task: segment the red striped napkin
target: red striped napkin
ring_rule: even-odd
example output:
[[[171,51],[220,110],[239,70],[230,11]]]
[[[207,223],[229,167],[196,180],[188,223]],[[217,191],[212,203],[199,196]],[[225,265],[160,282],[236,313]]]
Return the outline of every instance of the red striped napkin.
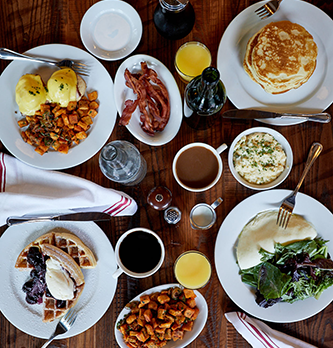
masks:
[[[251,318],[244,313],[238,312],[230,312],[225,314],[225,316],[230,323],[232,323],[235,328],[252,347],[257,348],[316,348],[315,346],[283,333],[270,328],[270,327],[261,321],[257,319]]]
[[[137,204],[131,197],[124,193],[108,188],[102,187],[90,181],[71,175],[54,171],[46,171],[29,166],[25,164],[13,157],[0,153],[0,226],[5,224],[8,216],[21,216],[27,214],[50,212],[60,213],[66,210],[73,210],[77,212],[92,211],[105,212],[113,216],[133,215],[137,209]]]

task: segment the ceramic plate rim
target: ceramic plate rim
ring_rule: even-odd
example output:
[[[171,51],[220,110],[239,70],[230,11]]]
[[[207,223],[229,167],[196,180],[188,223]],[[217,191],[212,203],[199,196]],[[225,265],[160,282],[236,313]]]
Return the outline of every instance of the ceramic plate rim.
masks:
[[[260,212],[266,210],[278,209],[282,201],[292,191],[275,189],[274,190],[264,191],[255,194],[242,201],[234,207],[224,220],[220,227],[215,244],[215,265],[219,280],[224,290],[233,302],[249,314],[260,319],[272,322],[281,323],[287,323],[294,322],[306,319],[316,314],[325,308],[331,303],[333,296],[333,287],[326,289],[318,300],[311,298],[291,304],[287,303],[278,303],[267,309],[259,307],[255,302],[254,294],[248,286],[242,282],[238,273],[239,269],[236,263],[235,246],[239,234],[245,225],[255,216]],[[325,226],[333,224],[333,215],[325,206],[315,199],[302,193],[298,193],[297,202],[294,213],[301,215],[307,220],[314,225],[319,235],[326,240],[330,240],[327,244],[330,251],[333,251],[332,236]],[[234,233],[229,233],[231,228]],[[223,266],[228,263],[228,268]]]
[[[179,340],[174,342],[170,340],[165,347],[168,348],[181,348],[185,347],[192,342],[199,336],[203,329],[206,323],[208,316],[208,306],[206,301],[203,295],[199,291],[195,290],[194,291],[197,296],[196,298],[197,304],[200,310],[199,317],[201,312],[203,316],[200,323],[196,329],[195,328],[196,320],[194,323],[194,330],[196,330],[195,334],[190,339],[186,339],[186,335],[190,336],[188,335],[192,332],[186,332],[183,340]],[[119,320],[123,318],[123,317],[130,312],[124,307],[117,317],[114,327],[115,336],[118,344],[121,348],[127,348],[123,341],[121,332],[117,328],[117,324]],[[178,283],[172,283],[170,284],[165,284],[153,287],[144,291],[132,299],[131,301],[139,300],[140,296],[151,293],[156,292],[173,287],[180,286]]]
[[[81,39],[85,47],[90,53],[103,60],[110,61],[114,61],[119,60],[127,56],[136,49],[141,39],[143,28],[141,18],[135,8],[125,1],[113,0],[106,1],[100,1],[91,6],[85,13],[81,21],[80,28],[80,33]],[[111,12],[119,12],[126,17],[127,21],[131,24],[131,30],[132,36],[130,41],[126,46],[114,51],[108,50],[98,47],[93,38],[91,33],[93,24],[93,20],[95,18],[95,12],[100,12],[101,15],[109,10]]]
[[[83,292],[76,305],[79,310],[75,325],[65,334],[60,338],[67,338],[80,334],[91,327],[105,314],[113,299],[117,286],[117,280],[111,276],[117,267],[113,248],[108,238],[101,228],[93,222],[38,222],[13,226],[7,229],[0,238],[0,254],[7,256],[8,263],[0,266],[0,273],[2,281],[0,285],[0,293],[8,295],[4,301],[0,298],[0,309],[7,320],[20,330],[32,336],[47,339],[55,330],[58,320],[51,323],[42,323],[41,307],[30,306],[25,303],[23,290],[14,288],[13,285],[22,286],[24,281],[29,278],[29,272],[19,270],[14,267],[17,256],[25,246],[39,236],[57,227],[68,229],[80,238],[93,252],[97,259],[97,268],[83,270],[86,282]],[[8,284],[12,284],[7,291]],[[15,243],[12,242],[15,237]]]
[[[66,155],[52,150],[42,156],[35,152],[32,146],[24,142],[21,137],[19,128],[16,121],[22,118],[15,100],[15,87],[17,82],[22,75],[26,73],[39,73],[47,78],[57,69],[44,64],[36,63],[28,61],[14,61],[7,66],[0,76],[0,99],[4,109],[1,118],[8,117],[1,122],[0,133],[0,138],[6,148],[10,153],[23,162],[31,166],[42,169],[53,170],[59,170],[73,167],[86,161],[92,157],[100,150],[111,134],[115,124],[117,113],[114,100],[114,89],[113,82],[109,74],[102,64],[95,58],[85,51],[72,46],[61,44],[48,44],[33,48],[26,52],[34,56],[47,57],[57,59],[71,58],[75,60],[79,60],[87,64],[90,69],[90,73],[88,77],[84,77],[87,84],[87,92],[97,90],[99,95],[98,99],[100,103],[97,115],[91,128],[87,138],[79,144],[72,147]],[[4,115],[11,115],[10,117]]]
[[[234,177],[239,183],[248,188],[259,191],[271,189],[281,184],[289,175],[293,165],[293,153],[290,144],[286,138],[282,134],[275,130],[267,127],[254,127],[246,130],[237,135],[230,146],[228,154],[228,165],[231,172]],[[261,185],[249,183],[239,175],[235,168],[233,164],[233,154],[234,148],[238,141],[244,136],[255,132],[261,132],[271,134],[282,146],[285,151],[287,158],[286,167],[279,177],[272,182],[268,184]]]
[[[150,67],[157,72],[158,76],[168,89],[170,101],[170,118],[165,128],[162,132],[156,132],[154,137],[150,136],[143,131],[140,126],[139,115],[138,109],[134,112],[128,125],[126,126],[130,133],[140,141],[151,146],[161,146],[171,141],[177,134],[180,128],[183,119],[182,108],[182,101],[178,86],[173,76],[167,67],[157,59],[151,56],[143,54],[139,54],[130,57],[123,62],[117,70],[115,78],[114,89],[116,106],[120,116],[124,107],[125,100],[130,99],[136,99],[135,95],[129,88],[125,86],[124,72],[127,67],[132,73],[131,68],[136,67],[140,64],[141,61],[146,61]]]
[[[229,99],[239,109],[253,108],[271,111],[290,112],[321,112],[331,105],[333,98],[333,90],[329,82],[333,77],[333,63],[329,58],[333,53],[333,48],[322,44],[322,40],[327,39],[327,35],[333,28],[333,21],[325,12],[313,5],[304,1],[294,0],[289,0],[281,3],[279,11],[268,19],[260,20],[254,11],[265,3],[264,0],[248,7],[236,16],[224,32],[219,45],[217,57],[217,65],[226,88]],[[295,21],[304,26],[313,36],[318,46],[318,66],[308,82],[296,90],[273,96],[267,93],[247,76],[239,61],[244,54],[247,41],[255,32],[270,22],[284,19]],[[299,124],[306,121],[302,120],[281,120],[271,119],[263,120],[258,121],[278,126]],[[283,100],[290,98],[288,103]],[[247,92],[251,90],[252,96]]]

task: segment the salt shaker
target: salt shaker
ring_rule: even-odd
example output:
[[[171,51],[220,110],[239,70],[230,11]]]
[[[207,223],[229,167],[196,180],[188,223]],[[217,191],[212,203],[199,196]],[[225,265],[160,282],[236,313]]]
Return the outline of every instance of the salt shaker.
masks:
[[[99,165],[102,172],[107,178],[115,182],[117,182],[127,186],[132,186],[141,182],[145,176],[147,171],[147,163],[136,147],[132,143],[122,140],[117,140],[111,142],[104,146],[100,154],[99,161]]]

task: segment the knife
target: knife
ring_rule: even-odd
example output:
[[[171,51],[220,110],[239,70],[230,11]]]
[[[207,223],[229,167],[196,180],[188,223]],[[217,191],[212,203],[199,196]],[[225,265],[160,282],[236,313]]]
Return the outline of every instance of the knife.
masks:
[[[110,221],[111,217],[109,214],[101,212],[80,212],[78,213],[59,214],[49,215],[25,215],[20,217],[12,216],[7,218],[6,222],[7,226],[11,226],[24,223],[40,222],[51,221]]]
[[[269,118],[290,119],[301,119],[303,120],[323,123],[328,123],[331,119],[331,115],[327,113],[308,114],[296,113],[280,113],[260,110],[248,109],[232,109],[223,113],[222,117],[226,118],[241,119],[265,119]]]

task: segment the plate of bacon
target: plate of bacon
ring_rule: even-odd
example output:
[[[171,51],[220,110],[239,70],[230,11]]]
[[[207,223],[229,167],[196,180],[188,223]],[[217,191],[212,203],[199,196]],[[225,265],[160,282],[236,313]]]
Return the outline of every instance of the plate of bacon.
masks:
[[[182,119],[182,102],[178,86],[173,76],[164,64],[152,57],[147,55],[136,55],[130,57],[122,63],[117,72],[115,78],[114,90],[116,105],[118,112],[121,115],[119,123],[120,126],[126,126],[131,133],[140,141],[151,146],[158,146],[163,145],[171,141],[177,134],[181,125]]]

